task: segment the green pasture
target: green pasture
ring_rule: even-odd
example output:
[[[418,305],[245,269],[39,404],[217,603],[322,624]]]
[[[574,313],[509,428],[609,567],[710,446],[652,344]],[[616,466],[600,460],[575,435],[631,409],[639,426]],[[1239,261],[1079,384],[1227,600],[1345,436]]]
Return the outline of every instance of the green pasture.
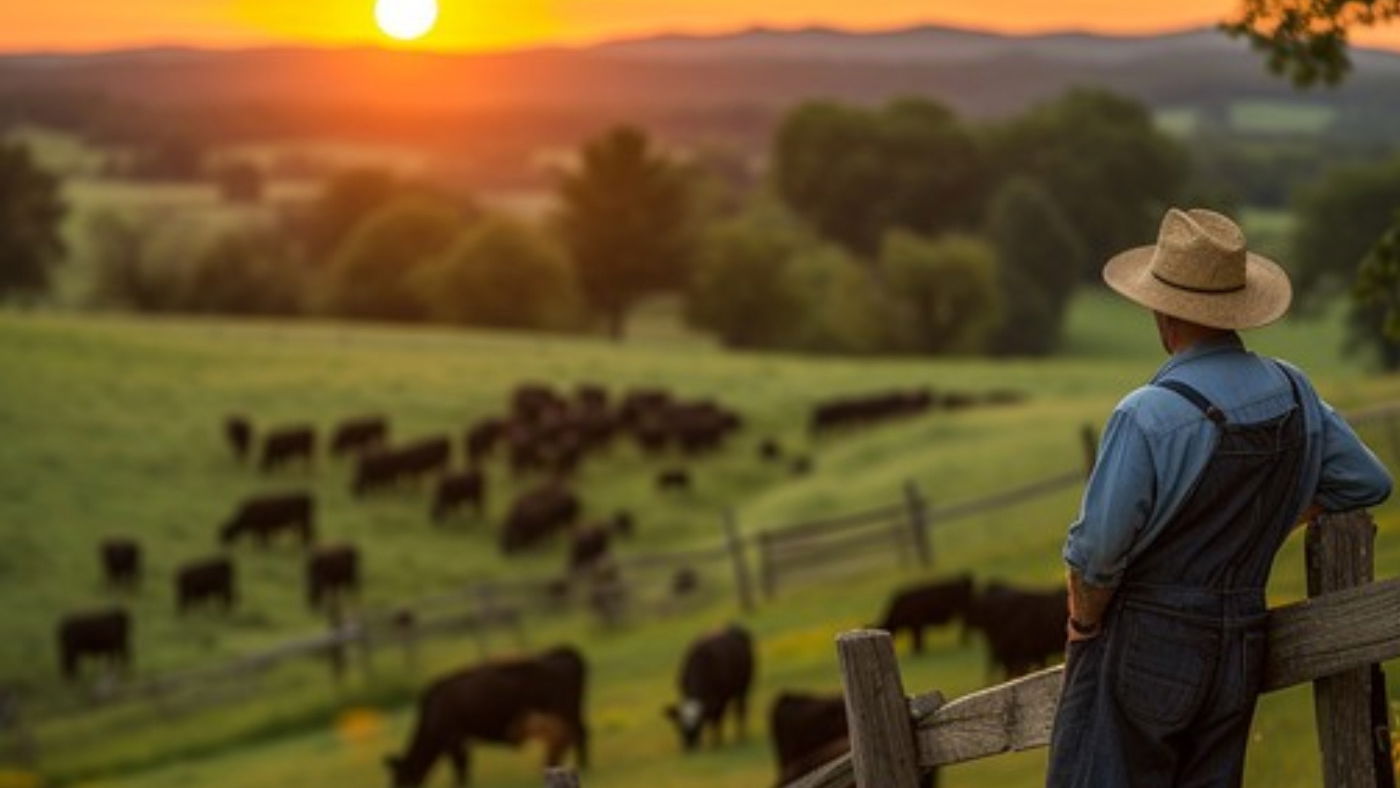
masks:
[[[1232,129],[1240,133],[1314,135],[1322,133],[1330,126],[1337,112],[1330,106],[1291,101],[1263,100],[1233,102],[1229,109],[1229,121]]]
[[[434,530],[428,523],[426,493],[405,492],[357,504],[347,495],[348,468],[331,460],[264,479],[231,460],[219,435],[222,416],[239,410],[263,426],[309,421],[323,427],[361,412],[385,412],[401,438],[460,428],[498,409],[511,386],[524,380],[667,386],[685,396],[719,398],[743,411],[750,425],[722,454],[691,463],[697,489],[690,495],[662,496],[650,484],[657,465],[625,446],[584,467],[578,485],[591,516],[627,506],[638,515],[638,536],[623,554],[711,543],[719,538],[719,513],[732,505],[744,530],[894,501],[904,480],[916,479],[934,504],[964,500],[1078,465],[1078,425],[1102,421],[1120,396],[1150,375],[1161,360],[1147,314],[1094,291],[1075,302],[1063,357],[1036,361],[811,358],[729,353],[675,327],[673,305],[655,304],[634,323],[636,339],[620,345],[600,339],[323,323],[194,320],[0,313],[0,599],[7,603],[0,644],[0,684],[52,702],[74,696],[58,679],[52,629],[62,612],[121,601],[134,612],[136,671],[144,676],[218,663],[325,626],[303,607],[299,557],[292,547],[235,549],[244,604],[227,620],[213,614],[175,618],[170,576],[177,564],[215,552],[214,530],[243,495],[304,485],[316,491],[324,538],[357,542],[366,553],[364,606],[387,607],[480,579],[548,575],[563,565],[560,546],[507,563],[497,555],[492,528],[518,483],[493,466],[490,516]],[[334,686],[322,664],[297,664],[233,690],[241,699],[205,710],[151,707],[103,712],[37,729],[41,773],[60,783],[136,786],[383,785],[380,758],[407,738],[411,695],[433,675],[480,658],[476,642],[466,637],[428,642],[413,669],[392,649],[377,654],[373,679],[355,672],[345,686]],[[759,679],[746,742],[682,758],[660,708],[673,697],[675,664],[687,641],[703,630],[740,617],[722,565],[705,573],[702,599],[673,613],[608,630],[583,616],[527,620],[525,648],[575,641],[590,659],[595,766],[584,775],[587,786],[768,785],[774,772],[764,733],[767,703],[782,689],[836,690],[834,633],[874,620],[891,588],[927,573],[893,567],[784,590],[745,621],[760,639]],[[1078,504],[1075,490],[934,530],[935,574],[963,571],[1030,584],[1053,584],[1062,576],[1058,547]],[[802,428],[811,402],[833,394],[915,384],[970,392],[1013,387],[1030,395],[1025,405],[927,416],[812,442]],[[1371,376],[1361,362],[1336,355],[1341,328],[1333,320],[1281,324],[1254,337],[1257,347],[1304,364],[1336,406],[1351,407],[1400,398],[1400,378]],[[1318,783],[1309,695],[1296,691],[1267,699],[1258,720],[1249,768],[1251,785],[1307,786]],[[945,632],[920,657],[901,652],[908,689],[965,693],[987,684],[982,647]],[[130,597],[107,592],[99,582],[96,544],[108,534],[133,534],[146,544],[147,582]],[[1034,785],[1043,766],[1043,753],[1029,753],[948,770],[944,785]],[[474,772],[480,786],[537,786],[538,754],[478,747]],[[757,460],[756,444],[768,435],[815,458],[815,473],[799,479]],[[1380,510],[1379,575],[1400,570],[1400,510]],[[1281,556],[1272,595],[1279,602],[1302,595],[1300,544]],[[494,655],[520,646],[498,633],[489,642]]]

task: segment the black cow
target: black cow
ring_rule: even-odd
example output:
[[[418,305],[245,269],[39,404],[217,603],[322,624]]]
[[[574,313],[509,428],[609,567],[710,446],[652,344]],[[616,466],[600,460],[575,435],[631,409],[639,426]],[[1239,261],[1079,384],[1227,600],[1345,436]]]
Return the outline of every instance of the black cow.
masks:
[[[671,581],[671,592],[673,596],[682,597],[694,592],[699,587],[699,575],[692,567],[680,567],[673,573]]]
[[[437,436],[418,441],[395,449],[372,450],[360,456],[352,483],[352,493],[357,497],[384,488],[393,487],[405,480],[415,480],[447,468],[451,458],[451,442],[446,436]]]
[[[848,727],[843,695],[818,695],[784,692],[775,699],[770,709],[770,733],[778,763],[778,785],[784,785],[797,779],[849,750]]]
[[[57,632],[62,674],[69,681],[77,677],[80,658],[88,656],[111,659],[124,671],[129,669],[130,659],[129,641],[131,625],[128,613],[122,609],[113,608],[91,612],[69,615],[60,621]]]
[[[808,475],[812,472],[814,465],[813,461],[810,456],[803,455],[794,458],[791,462],[790,467],[791,473],[796,476],[804,476]]]
[[[764,460],[769,461],[776,461],[782,458],[783,452],[781,446],[777,440],[770,438],[761,441],[759,448],[759,457]]]
[[[265,546],[276,533],[286,530],[294,532],[305,546],[314,542],[314,501],[309,493],[288,493],[250,498],[244,501],[234,515],[220,530],[220,542],[228,546],[245,534],[253,534],[260,544]]]
[[[445,469],[451,463],[451,440],[445,434],[422,439],[398,449],[400,475],[416,479]]]
[[[467,457],[471,463],[478,464],[486,458],[500,441],[505,434],[506,424],[504,420],[492,418],[479,421],[468,429],[465,439],[465,446]]]
[[[1067,592],[1063,587],[1049,590],[1025,590],[994,582],[975,597],[966,623],[983,631],[989,646],[989,675],[994,674],[997,665],[1004,669],[1008,677],[1014,677],[1045,666],[1051,658],[1063,652],[1067,622]]]
[[[608,554],[610,543],[610,530],[604,525],[591,525],[573,533],[571,540],[568,567],[571,572],[577,572],[593,565]]]
[[[436,760],[444,755],[452,762],[459,787],[469,784],[469,740],[519,746],[531,739],[544,739],[547,766],[560,766],[570,749],[575,750],[579,767],[586,767],[588,730],[582,715],[587,668],[580,652],[570,647],[559,647],[533,658],[488,663],[442,677],[427,688],[420,697],[416,725],[404,755],[385,758],[395,788],[415,788],[423,784]]]
[[[901,589],[892,597],[880,622],[874,628],[886,630],[895,638],[904,629],[910,633],[916,654],[924,651],[924,628],[947,624],[958,618],[963,618],[965,628],[973,600],[973,578],[969,575],[963,575],[955,578]]]
[[[215,600],[221,602],[224,612],[229,613],[236,601],[233,563],[227,557],[216,557],[184,565],[178,570],[175,581],[178,613],[183,614],[194,604]]]
[[[388,419],[380,415],[370,415],[347,420],[338,425],[333,434],[331,448],[332,455],[340,456],[347,453],[357,453],[378,448],[388,440]]]
[[[246,462],[252,445],[253,433],[251,422],[245,416],[235,414],[227,416],[224,423],[225,437],[236,459],[240,462]]]
[[[358,549],[349,545],[320,546],[306,559],[305,580],[308,605],[313,609],[319,609],[325,601],[333,596],[337,601],[343,593],[358,593],[360,580]]]
[[[134,540],[123,538],[112,538],[103,541],[100,547],[100,555],[106,581],[109,585],[117,587],[133,587],[139,583],[141,570],[141,548]]]
[[[659,473],[656,479],[657,488],[663,491],[678,490],[682,491],[691,489],[691,478],[689,472],[683,469],[668,469]]]
[[[610,526],[614,534],[625,539],[629,539],[633,537],[635,533],[635,519],[630,510],[618,510],[610,521]]]
[[[740,737],[745,734],[747,698],[754,672],[754,651],[751,635],[736,624],[725,629],[699,638],[691,644],[684,659],[679,677],[682,701],[666,708],[665,713],[676,725],[685,751],[693,750],[698,746],[704,726],[710,726],[712,744],[717,747],[721,742],[723,716],[732,704]]]
[[[440,523],[455,511],[465,504],[471,504],[478,517],[483,514],[485,503],[485,483],[484,476],[480,470],[473,469],[440,478],[434,495],[431,515],[434,522]]]
[[[581,507],[578,497],[565,487],[555,484],[547,484],[520,496],[512,506],[500,536],[502,551],[508,554],[530,547],[547,537],[572,525],[578,517]]]
[[[311,426],[300,425],[281,429],[269,433],[264,439],[262,455],[259,468],[266,473],[292,461],[300,459],[309,465],[314,460],[315,450],[315,431]]]

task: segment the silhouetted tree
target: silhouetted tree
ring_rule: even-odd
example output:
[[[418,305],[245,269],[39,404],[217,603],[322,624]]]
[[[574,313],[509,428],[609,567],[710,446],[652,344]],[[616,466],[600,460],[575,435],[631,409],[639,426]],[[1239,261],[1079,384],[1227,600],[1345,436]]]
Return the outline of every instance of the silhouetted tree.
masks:
[[[781,198],[823,236],[867,257],[876,253],[886,229],[904,228],[927,234],[973,226],[980,217],[988,179],[983,155],[972,133],[945,107],[922,99],[904,99],[874,111],[822,102],[804,104],[786,117],[777,134],[773,154],[774,180]]]
[[[561,233],[574,264],[583,293],[593,310],[604,317],[610,336],[621,338],[627,313],[640,297],[652,291],[683,286],[695,248],[694,199],[686,169],[658,150],[641,130],[622,126],[584,145],[579,166],[561,177],[560,190],[563,205],[560,220]]]
[[[33,296],[47,291],[51,270],[64,256],[65,248],[60,235],[60,224],[66,213],[66,207],[61,199],[58,179],[37,166],[25,146],[0,142],[0,299],[13,295]]]
[[[1221,26],[1233,36],[1247,38],[1255,49],[1265,53],[1269,70],[1287,76],[1298,86],[1309,86],[1321,82],[1331,85],[1340,82],[1351,69],[1348,52],[1350,31],[1387,23],[1400,17],[1400,0],[1244,0],[1242,12]]]

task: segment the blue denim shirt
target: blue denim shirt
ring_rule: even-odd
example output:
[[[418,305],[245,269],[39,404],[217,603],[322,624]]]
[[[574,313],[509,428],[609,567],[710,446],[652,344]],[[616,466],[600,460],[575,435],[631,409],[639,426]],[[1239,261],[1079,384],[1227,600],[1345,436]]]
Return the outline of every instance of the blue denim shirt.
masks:
[[[1070,526],[1062,557],[1090,585],[1116,586],[1127,566],[1149,546],[1183,504],[1213,453],[1216,426],[1180,394],[1149,384],[1132,392],[1119,403],[1107,424],[1077,520]],[[1330,512],[1372,506],[1388,498],[1392,483],[1389,472],[1339,415],[1321,399],[1300,371],[1290,367],[1298,381],[1308,440],[1294,510],[1298,516],[1314,501]],[[1274,362],[1247,351],[1236,334],[1201,342],[1172,356],[1151,380],[1175,379],[1192,386],[1224,412],[1229,422],[1250,424],[1279,416],[1292,406],[1291,386]]]

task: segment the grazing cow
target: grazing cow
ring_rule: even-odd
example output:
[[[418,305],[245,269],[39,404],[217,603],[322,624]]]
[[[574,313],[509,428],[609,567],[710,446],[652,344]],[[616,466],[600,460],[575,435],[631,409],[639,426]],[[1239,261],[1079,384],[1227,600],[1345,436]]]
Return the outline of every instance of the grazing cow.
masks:
[[[371,415],[348,420],[340,424],[333,433],[331,451],[336,457],[348,453],[357,453],[378,448],[386,442],[388,437],[388,421],[385,416]]]
[[[420,697],[416,724],[405,753],[385,759],[395,788],[415,788],[423,784],[437,759],[446,756],[453,764],[457,785],[466,786],[469,781],[469,744],[471,740],[520,746],[530,739],[544,740],[547,766],[560,766],[571,747],[576,753],[578,765],[586,768],[588,731],[582,716],[587,667],[580,653],[571,647],[557,647],[537,657],[487,663],[442,677],[427,688]]]
[[[343,593],[358,593],[360,581],[358,550],[349,545],[320,546],[306,559],[305,578],[308,606],[318,610],[328,598],[334,597],[337,601]]]
[[[466,504],[471,504],[478,517],[482,515],[485,503],[485,482],[483,472],[473,469],[440,478],[434,495],[431,515],[434,522],[440,523],[456,510]]]
[[[175,581],[178,613],[183,615],[191,605],[212,600],[220,601],[225,613],[230,612],[236,601],[233,563],[226,557],[217,557],[187,564],[178,569]]]
[[[512,506],[500,536],[502,552],[509,554],[530,547],[547,537],[572,525],[578,517],[581,507],[578,497],[571,491],[557,484],[546,484],[519,497]]]
[[[1019,676],[1046,665],[1051,658],[1063,652],[1067,622],[1067,592],[1063,587],[1049,590],[1024,590],[992,582],[983,592],[975,596],[966,619],[968,624],[981,630],[987,638],[989,649],[988,674],[994,676],[997,666],[1003,668],[1008,677]]]
[[[699,575],[692,567],[682,567],[673,572],[671,584],[671,592],[673,596],[682,597],[694,592],[699,586]]]
[[[608,396],[607,389],[601,385],[584,383],[576,387],[576,401],[584,410],[604,411],[608,405]]]
[[[793,459],[790,465],[790,470],[793,475],[798,476],[804,476],[808,475],[812,472],[814,465],[813,461],[810,456],[804,455]]]
[[[309,465],[314,460],[315,448],[315,432],[311,426],[294,426],[270,432],[264,439],[260,468],[265,473],[299,458]]]
[[[782,458],[783,452],[781,446],[777,440],[770,438],[761,441],[759,448],[759,454],[760,458],[766,461],[776,461]]]
[[[924,628],[947,624],[958,618],[962,618],[966,627],[969,611],[973,602],[973,578],[969,575],[963,575],[952,579],[905,588],[897,592],[891,599],[882,620],[874,628],[886,630],[895,638],[904,629],[911,634],[915,653],[922,653],[924,649]]]
[[[100,553],[106,582],[113,587],[133,587],[139,583],[141,568],[141,548],[134,540],[123,538],[112,538],[101,542]]]
[[[737,625],[730,625],[727,629],[701,637],[692,643],[686,654],[679,677],[682,701],[666,708],[665,713],[676,724],[684,749],[690,751],[697,747],[704,727],[709,725],[713,746],[721,744],[723,716],[732,704],[740,737],[745,729],[747,698],[754,672],[754,651],[751,637],[747,631]]]
[[[289,530],[298,535],[304,546],[314,542],[314,501],[309,493],[289,493],[250,498],[244,501],[234,515],[220,530],[220,542],[225,545],[230,545],[243,535],[250,534],[255,536],[260,545],[265,546],[278,531]]]
[[[446,434],[425,438],[407,445],[397,450],[400,458],[399,475],[417,479],[427,475],[445,470],[451,462],[451,441]]]
[[[80,658],[88,656],[110,659],[125,671],[129,668],[130,658],[129,642],[131,625],[128,613],[118,607],[86,613],[69,615],[61,619],[57,631],[62,673],[66,679],[72,680],[77,677]]]
[[[610,522],[610,526],[614,534],[625,539],[629,539],[633,537],[635,533],[635,518],[629,510],[620,510],[614,514]]]
[[[253,432],[250,420],[241,415],[234,414],[226,417],[224,424],[225,437],[236,459],[241,463],[247,461],[253,438]]]
[[[506,423],[503,419],[492,418],[478,421],[468,429],[465,440],[465,448],[468,459],[473,465],[478,464],[488,457],[494,448],[505,434],[506,430]]]
[[[657,488],[663,491],[677,490],[684,491],[691,489],[691,478],[688,471],[681,469],[667,469],[658,474],[656,481]]]
[[[590,567],[608,554],[610,543],[610,530],[604,525],[591,525],[574,533],[571,540],[568,567],[571,572],[577,572]]]
[[[783,692],[776,698],[770,709],[770,736],[776,752],[779,773],[778,786],[784,785],[797,779],[849,750],[848,727],[843,695],[817,695]]]

